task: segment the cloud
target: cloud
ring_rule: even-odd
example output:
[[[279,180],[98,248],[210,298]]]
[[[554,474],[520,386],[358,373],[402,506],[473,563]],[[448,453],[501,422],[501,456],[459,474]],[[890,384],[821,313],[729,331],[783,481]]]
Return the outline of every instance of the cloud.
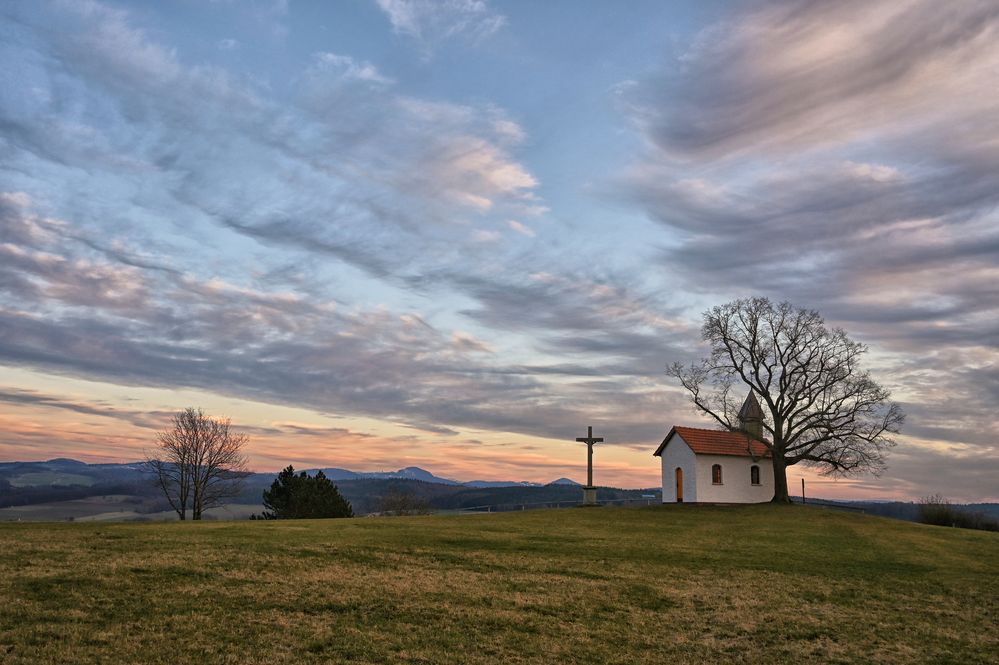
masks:
[[[26,101],[20,96],[2,97],[0,111],[12,150],[7,167],[31,171],[35,159],[68,167],[66,192],[88,186],[79,168],[120,184],[139,177],[143,180],[141,194],[133,186],[130,203],[142,209],[143,217],[165,217],[185,233],[212,234],[206,225],[217,224],[262,243],[331,256],[378,277],[427,261],[440,262],[440,254],[453,251],[453,227],[477,219],[538,212],[537,180],[511,153],[524,132],[497,107],[460,105],[401,94],[375,65],[343,54],[320,52],[292,83],[292,99],[278,98],[265,86],[209,64],[185,65],[175,51],[154,41],[123,12],[94,3],[70,6],[53,20],[41,9],[27,12],[9,25],[14,34],[8,62],[20,62],[37,92]],[[96,219],[108,211],[78,208],[73,211],[76,220]],[[60,113],[55,101],[71,99],[78,112],[71,118]],[[148,224],[135,224],[138,237],[150,236]]]
[[[392,83],[392,80],[382,75],[372,63],[364,61],[356,61],[353,57],[327,52],[321,52],[314,55],[315,62],[309,76],[318,77],[323,73],[329,71],[335,72],[335,76],[348,80],[365,81],[370,83],[387,84]]]
[[[46,242],[32,249],[11,245],[0,246],[13,257],[12,274],[28,275],[28,286],[0,283],[0,326],[6,332],[0,344],[0,363],[121,384],[171,388],[197,388],[271,403],[308,407],[321,412],[365,415],[433,431],[454,431],[454,426],[517,432],[559,438],[586,413],[596,425],[606,422],[619,443],[657,436],[661,417],[654,411],[661,398],[633,381],[635,376],[654,378],[660,371],[651,360],[664,351],[663,330],[683,328],[654,314],[652,307],[620,289],[543,274],[530,278],[518,296],[535,303],[549,302],[544,317],[527,317],[512,283],[467,282],[463,286],[483,307],[470,317],[536,335],[539,348],[590,356],[593,366],[509,365],[491,343],[464,329],[440,330],[415,313],[395,314],[380,308],[342,307],[339,303],[312,299],[295,292],[235,284],[218,277],[202,279],[191,273],[141,269],[125,265],[79,241],[82,231],[67,221],[51,220]],[[37,216],[30,207],[20,206],[5,218],[18,228]],[[626,402],[634,417],[630,424],[613,423],[616,402]],[[606,391],[618,393],[610,403],[591,392],[599,377]],[[647,332],[630,332],[637,326],[648,328]],[[499,294],[514,293],[514,301]]]
[[[18,264],[18,271],[29,275],[33,293],[0,283],[0,326],[6,332],[0,344],[0,363],[126,385],[200,389],[265,402],[311,408],[320,412],[363,415],[434,431],[455,431],[456,427],[517,432],[561,439],[584,417],[606,428],[617,444],[651,440],[660,434],[664,399],[657,389],[662,360],[690,330],[678,321],[662,317],[654,305],[619,287],[545,274],[497,282],[440,275],[438,283],[456,286],[479,304],[468,317],[511,332],[552,357],[586,359],[579,364],[510,363],[489,340],[463,329],[441,330],[414,312],[396,314],[381,308],[365,308],[305,297],[297,292],[235,284],[218,277],[202,279],[191,273],[128,267],[78,241],[81,231],[68,222],[52,220],[52,228],[61,230],[32,252],[51,258],[52,265]],[[69,288],[72,266],[86,265],[80,289]],[[124,283],[86,281],[120,271],[128,275]],[[21,208],[10,220],[36,218],[30,207]],[[118,299],[134,292],[139,294],[124,312]],[[618,414],[623,407],[631,414],[623,423]],[[35,254],[18,247],[32,261]],[[29,308],[10,305],[28,302]]]
[[[935,2],[884,3],[778,3],[744,14],[705,32],[680,62],[678,73],[632,85],[626,94],[645,101],[660,100],[659,106],[637,104],[635,117],[653,147],[628,179],[633,198],[655,219],[676,233],[681,242],[663,252],[663,259],[684,275],[692,289],[775,293],[820,307],[826,314],[892,346],[947,341],[986,339],[999,308],[994,285],[999,245],[996,211],[999,206],[999,101],[979,92],[997,85],[999,14],[993,3],[966,3],[944,20]],[[730,31],[730,39],[717,39],[723,29]]]
[[[996,127],[994,97],[974,93],[992,87],[999,55],[995,42],[999,8],[987,0],[974,0],[953,8],[927,0],[907,0],[896,2],[854,0],[834,4],[818,2],[773,2],[737,15],[703,32],[672,69],[652,86],[641,86],[632,108],[659,148],[679,158],[732,156],[750,150],[795,151],[876,137],[881,140],[948,125],[962,140],[974,140],[976,134],[992,135]]]
[[[511,229],[520,234],[529,237],[535,237],[536,235],[535,231],[526,225],[516,220],[508,220],[507,224]]]
[[[175,52],[152,41],[125,13],[96,9],[58,41],[39,16],[29,16],[21,23],[17,54],[23,61],[43,52],[52,64],[38,72],[38,82],[72,98],[93,131],[69,131],[57,109],[40,102],[39,115],[16,115],[12,104],[0,107],[18,141],[6,164],[46,163],[70,184],[63,193],[29,180],[42,205],[64,213],[45,238],[28,247],[24,230],[37,212],[21,204],[8,219],[21,238],[15,251],[34,261],[27,283],[11,283],[0,318],[7,333],[0,347],[1,362],[128,385],[197,388],[274,403],[301,405],[323,412],[360,414],[431,430],[465,427],[561,437],[580,414],[593,372],[529,361],[509,369],[492,342],[479,334],[498,293],[535,279],[514,272],[500,281],[497,268],[514,264],[516,250],[482,247],[466,229],[544,213],[536,178],[512,156],[525,132],[497,107],[462,105],[404,95],[371,64],[340,54],[318,53],[294,82],[291,100],[275,100],[267,89],[210,65],[186,66]],[[430,325],[415,312],[371,303],[342,282],[345,274],[375,292],[411,299],[411,293],[478,299],[484,310],[470,317],[477,330]],[[115,210],[92,207],[92,196],[72,196],[97,178],[114,183],[110,197],[124,205]],[[578,316],[589,297],[609,298],[610,291],[593,286],[577,292],[561,311]],[[70,266],[88,266],[94,277],[85,289],[71,290],[65,277]],[[516,328],[548,339],[555,313]],[[662,428],[645,420],[618,430],[619,437],[640,437]],[[621,398],[636,406],[642,399],[629,377],[614,382]],[[529,357],[555,347],[557,339],[537,343],[524,336],[523,352]],[[220,264],[219,243],[231,243],[237,262]],[[281,275],[293,291],[282,291],[257,275]],[[37,127],[40,114],[58,121],[48,132]],[[121,59],[122,46],[142,54],[136,61]],[[55,258],[47,271],[37,264],[40,252]],[[84,34],[106,35],[99,49]],[[607,404],[589,414],[610,419]],[[74,174],[86,167],[88,175],[77,187]],[[461,278],[439,272],[440,265],[451,266]],[[127,313],[113,302],[128,295]],[[309,278],[288,267],[304,263]],[[608,300],[604,309],[612,319],[617,312]],[[619,359],[621,375],[635,372]],[[8,306],[26,300],[29,308]]]
[[[388,17],[394,32],[412,37],[429,49],[439,42],[452,38],[460,37],[475,43],[494,34],[506,25],[506,18],[492,9],[485,0],[445,0],[438,2],[431,0],[376,0],[377,5]]]
[[[970,2],[954,7],[916,0],[904,2],[778,2],[746,7],[702,32],[688,49],[658,74],[617,87],[616,93],[647,147],[620,183],[624,198],[640,207],[669,234],[660,251],[660,265],[689,290],[711,299],[763,294],[815,308],[872,347],[876,376],[891,385],[910,413],[903,445],[893,455],[897,486],[911,494],[946,454],[962,460],[989,454],[995,434],[981,396],[990,392],[999,328],[999,271],[999,98],[981,93],[999,86],[999,8],[991,2]]]
[[[473,237],[476,242],[487,243],[494,243],[499,241],[502,237],[499,232],[491,230],[477,230],[473,235]]]
[[[42,393],[37,391],[0,387],[0,402],[12,405],[30,405],[62,410],[84,415],[104,417],[125,421],[129,424],[139,428],[150,429],[162,427],[167,421],[170,414],[147,412],[117,408],[103,402],[90,402]]]

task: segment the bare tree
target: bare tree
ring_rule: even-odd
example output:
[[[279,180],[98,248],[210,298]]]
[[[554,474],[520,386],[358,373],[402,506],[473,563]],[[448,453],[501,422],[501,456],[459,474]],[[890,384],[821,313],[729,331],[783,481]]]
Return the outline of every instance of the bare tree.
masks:
[[[421,497],[409,492],[392,489],[380,499],[378,514],[385,516],[398,516],[427,515],[433,513],[429,500],[425,497]]]
[[[246,475],[246,459],[242,452],[247,440],[246,436],[232,431],[230,419],[210,418],[199,409],[189,408],[174,415],[172,427],[158,434],[156,455],[147,456],[146,467],[154,476],[155,482],[181,520],[185,520],[190,508],[192,520],[200,520],[207,509],[221,504],[227,499],[237,496],[243,490],[243,480]]]
[[[797,308],[786,302],[775,305],[765,298],[742,299],[705,311],[702,336],[712,349],[709,357],[686,368],[677,362],[667,370],[690,394],[695,406],[728,430],[740,431],[764,444],[771,453],[775,482],[774,502],[789,502],[786,468],[799,462],[819,468],[824,474],[878,473],[884,469],[886,451],[896,443],[890,436],[899,432],[905,416],[897,403],[890,401],[890,393],[860,368],[860,360],[868,347],[849,339],[843,329],[828,329],[817,311]],[[733,385],[742,382],[762,401],[762,427],[746,427],[739,418],[741,390],[734,394]]]

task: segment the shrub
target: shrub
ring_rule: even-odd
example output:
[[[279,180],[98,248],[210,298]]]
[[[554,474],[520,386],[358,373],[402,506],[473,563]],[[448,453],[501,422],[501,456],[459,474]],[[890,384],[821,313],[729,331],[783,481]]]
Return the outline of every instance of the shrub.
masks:
[[[420,515],[431,514],[432,510],[428,500],[413,494],[401,492],[394,490],[383,496],[379,504],[379,511],[380,515],[395,516]]]
[[[951,504],[946,498],[939,494],[921,498],[919,502],[919,521],[926,524],[992,531],[999,531],[999,522],[983,513],[964,510]]]

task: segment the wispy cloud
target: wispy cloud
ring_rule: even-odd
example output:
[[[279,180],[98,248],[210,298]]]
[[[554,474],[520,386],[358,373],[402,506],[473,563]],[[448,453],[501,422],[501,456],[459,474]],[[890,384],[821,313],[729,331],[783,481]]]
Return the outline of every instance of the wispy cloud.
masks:
[[[926,0],[872,2],[854,0],[839,3],[769,2],[704,31],[694,45],[659,79],[642,87],[632,99],[635,113],[660,149],[677,158],[719,158],[746,155],[746,151],[799,151],[873,138],[886,140],[932,132],[916,145],[939,144],[941,131],[958,139],[959,145],[973,145],[978,138],[995,136],[995,97],[976,93],[992,87],[999,52],[995,42],[999,8],[987,0],[974,0],[950,7]]]
[[[495,33],[507,23],[505,16],[497,12],[484,0],[376,0],[378,6],[387,16],[395,32],[414,38],[429,53],[439,42],[452,38],[460,37],[474,43]]]
[[[315,53],[315,62],[312,69],[308,72],[307,76],[313,79],[319,79],[313,83],[322,87],[324,75],[331,72],[334,78],[384,84],[392,83],[391,79],[382,75],[374,65],[369,62],[357,61],[352,57],[329,52]]]
[[[534,230],[528,226],[516,220],[508,220],[507,225],[514,231],[522,235],[530,237],[534,237],[536,234]]]
[[[590,357],[592,366],[510,364],[489,342],[464,329],[440,330],[415,313],[395,314],[380,308],[346,307],[291,292],[236,285],[219,278],[201,279],[197,275],[122,267],[71,238],[52,233],[46,244],[29,252],[8,244],[1,247],[52,257],[49,262],[17,263],[9,274],[23,276],[23,282],[4,278],[0,323],[5,333],[0,349],[0,362],[118,383],[165,387],[188,387],[322,411],[357,414],[434,429],[444,426],[519,432],[543,437],[564,438],[584,414],[594,423],[606,423],[620,443],[654,438],[662,428],[655,410],[661,398],[633,379],[658,374],[656,364],[668,348],[670,335],[685,335],[688,328],[657,313],[654,307],[618,287],[568,280],[548,274],[533,275],[522,285],[448,276],[437,279],[460,289],[480,305],[467,316],[490,326],[530,333],[540,351]],[[4,217],[17,229],[33,218],[31,207],[15,207]],[[591,392],[598,379],[619,394],[612,403]],[[626,402],[634,417],[630,422],[614,422],[617,401]],[[28,308],[10,306],[13,302],[30,303]],[[65,221],[53,228],[73,228]]]
[[[953,8],[916,0],[910,2],[770,3],[740,13],[706,31],[666,72],[620,89],[629,113],[647,142],[648,150],[626,179],[629,196],[677,239],[661,256],[692,291],[736,294],[765,293],[817,308],[881,352],[880,368],[910,409],[914,437],[934,412],[952,423],[934,434],[956,450],[995,439],[996,429],[982,411],[938,410],[929,405],[974,403],[989,386],[989,374],[997,362],[999,237],[996,210],[999,205],[999,99],[982,92],[999,86],[999,8],[992,2],[969,2]],[[969,374],[969,364],[987,370]]]

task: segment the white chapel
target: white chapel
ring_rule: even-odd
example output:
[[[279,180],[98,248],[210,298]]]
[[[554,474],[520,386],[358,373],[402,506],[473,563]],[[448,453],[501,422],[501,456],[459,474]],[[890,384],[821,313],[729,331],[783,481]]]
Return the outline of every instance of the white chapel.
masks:
[[[678,426],[673,426],[655,452],[662,462],[662,503],[758,503],[771,501],[774,491],[774,479],[769,450],[761,443],[738,431],[724,431]],[[763,411],[754,395],[751,391],[739,412],[740,427],[743,431],[762,436]]]

